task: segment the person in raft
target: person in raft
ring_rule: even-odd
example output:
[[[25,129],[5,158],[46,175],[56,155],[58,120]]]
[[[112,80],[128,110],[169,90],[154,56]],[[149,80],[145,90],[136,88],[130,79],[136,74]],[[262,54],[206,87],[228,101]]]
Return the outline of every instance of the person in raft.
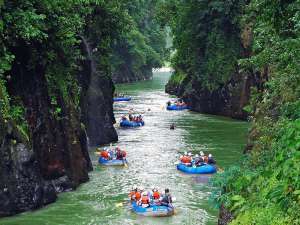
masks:
[[[115,149],[110,148],[110,149],[105,148],[100,152],[100,156],[103,158],[107,160],[111,160],[115,159],[120,160],[124,160],[126,157],[126,153],[127,155],[126,151],[119,149],[121,148],[117,146]]]
[[[201,157],[197,154],[196,154],[194,159],[194,163],[196,166],[200,166],[204,164],[204,161],[202,157]]]
[[[216,162],[213,157],[212,154],[209,154],[208,157],[208,164],[215,165],[216,163]]]
[[[118,160],[124,160],[126,157],[126,152],[122,150],[118,147],[116,147],[115,153],[117,161]]]
[[[160,193],[158,190],[159,189],[155,187],[153,188],[152,189],[151,197],[153,204],[160,205],[160,196],[161,198]]]
[[[172,203],[172,198],[170,192],[168,188],[165,189],[165,194],[163,196],[161,200],[161,205],[168,206],[173,206],[171,205]]]
[[[134,185],[129,195],[131,201],[136,201],[136,202],[140,201],[141,197],[141,193],[137,187],[135,186]]]
[[[191,166],[192,160],[192,156],[191,158],[192,154],[190,153],[184,152],[184,155],[179,157],[181,158],[180,159],[181,163],[182,163],[188,166]]]
[[[138,205],[143,206],[141,207],[146,208],[150,206],[150,197],[148,192],[146,191],[145,190],[142,194],[141,198],[138,203]]]

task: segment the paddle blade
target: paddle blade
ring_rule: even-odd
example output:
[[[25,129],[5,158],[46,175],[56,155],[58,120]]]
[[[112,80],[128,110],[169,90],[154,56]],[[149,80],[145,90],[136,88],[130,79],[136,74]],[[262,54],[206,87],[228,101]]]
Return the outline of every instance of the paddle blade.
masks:
[[[116,203],[116,207],[122,207],[123,205],[122,201],[121,203]]]

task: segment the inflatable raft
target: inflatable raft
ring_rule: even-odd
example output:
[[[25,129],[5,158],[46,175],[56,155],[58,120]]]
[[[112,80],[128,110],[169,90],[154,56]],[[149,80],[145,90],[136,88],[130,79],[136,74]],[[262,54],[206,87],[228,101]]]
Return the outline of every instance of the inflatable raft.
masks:
[[[126,101],[131,101],[131,97],[117,97],[113,98],[114,103],[115,102]]]
[[[120,122],[120,126],[123,127],[140,127],[145,125],[144,121],[140,122],[136,122],[127,120],[123,120]]]
[[[173,215],[174,213],[174,207],[163,206],[151,205],[150,207],[144,208],[136,204],[136,202],[132,202],[132,209],[136,214],[144,216],[160,217],[164,217]]]
[[[126,158],[125,160],[119,160],[115,159],[111,160],[106,160],[105,158],[101,157],[99,157],[99,161],[98,159],[99,164],[107,166],[122,166],[126,164],[127,162]]]
[[[192,166],[188,166],[182,163],[180,163],[177,165],[177,169],[185,173],[192,174],[212,174],[216,172],[217,172],[217,170],[215,166],[207,164],[201,165],[203,166],[196,167]]]
[[[186,105],[181,106],[173,105],[169,105],[171,106],[167,106],[167,110],[185,110],[190,108]]]

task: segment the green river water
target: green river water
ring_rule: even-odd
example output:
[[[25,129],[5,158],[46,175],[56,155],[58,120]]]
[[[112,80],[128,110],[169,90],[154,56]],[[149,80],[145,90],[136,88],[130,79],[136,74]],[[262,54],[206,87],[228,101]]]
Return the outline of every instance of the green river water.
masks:
[[[103,168],[97,164],[97,160],[92,147],[90,154],[93,161],[94,171],[90,173],[90,182],[83,184],[76,191],[60,194],[57,202],[37,211],[24,213],[13,217],[0,219],[0,225],[45,225],[68,224],[72,225],[115,224],[217,224],[218,210],[213,207],[209,201],[209,197],[212,189],[207,183],[203,182],[207,177],[183,174],[176,170],[174,163],[176,163],[180,152],[187,150],[195,153],[201,150],[212,153],[217,161],[220,167],[225,168],[236,162],[240,159],[246,140],[248,123],[221,117],[200,114],[188,111],[180,111],[170,112],[165,110],[165,103],[170,99],[169,95],[164,93],[164,86],[170,75],[169,73],[155,73],[153,80],[116,86],[119,92],[125,92],[134,98],[130,103],[118,103],[114,105],[116,118],[118,123],[121,114],[126,114],[132,107],[135,111],[143,113],[146,125],[136,129],[122,129],[117,126],[117,131],[119,135],[119,142],[115,144],[126,150],[128,154],[129,168]],[[175,203],[176,211],[175,216],[163,218],[153,218],[137,216],[131,211],[127,201],[128,192],[134,184],[150,189],[153,185],[162,189],[169,187],[173,196],[177,199]],[[171,123],[176,123],[176,130],[168,129]]]

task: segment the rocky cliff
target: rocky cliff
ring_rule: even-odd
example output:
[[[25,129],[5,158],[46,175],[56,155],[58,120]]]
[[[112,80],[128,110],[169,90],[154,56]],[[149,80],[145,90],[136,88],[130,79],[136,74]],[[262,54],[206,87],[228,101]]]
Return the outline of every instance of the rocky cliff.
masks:
[[[115,71],[112,75],[112,79],[114,83],[127,83],[134,82],[142,80],[147,80],[152,79],[153,74],[152,71],[152,67],[150,66],[146,66],[142,68],[141,69],[139,72],[135,72],[126,64],[125,64],[121,66],[121,68],[117,71]]]
[[[0,91],[0,217],[35,209],[55,201],[58,193],[76,189],[80,184],[89,180],[88,172],[93,170],[88,151],[88,135],[91,144],[102,144],[117,140],[117,135],[113,126],[114,120],[112,105],[112,97],[114,89],[112,81],[107,70],[102,70],[104,59],[108,53],[109,45],[102,45],[103,51],[94,53],[85,39],[78,36],[85,31],[89,34],[88,29],[85,30],[85,20],[91,21],[90,14],[92,12],[107,19],[104,25],[99,22],[102,18],[98,21],[94,20],[97,27],[91,30],[100,31],[105,26],[115,29],[106,13],[99,14],[98,11],[110,10],[102,6],[71,2],[66,3],[60,1],[32,3],[27,1],[21,2],[0,3],[1,14],[0,19],[0,43]],[[92,46],[103,42],[98,39],[92,39]],[[113,34],[106,31],[105,34],[110,38]],[[2,10],[6,17],[2,18]],[[82,10],[79,14],[78,8]]]
[[[265,76],[258,73],[236,73],[232,75],[231,79],[222,86],[212,91],[202,87],[200,82],[191,82],[184,80],[179,84],[169,82],[166,86],[166,92],[175,95],[184,99],[190,106],[192,110],[203,113],[212,114],[230,117],[238,119],[247,119],[248,115],[247,111],[243,108],[249,104],[251,89],[253,87],[260,88],[265,80]]]
[[[79,82],[82,88],[81,99],[81,109],[82,113],[81,118],[87,129],[87,134],[89,138],[89,144],[93,146],[110,143],[119,140],[114,126],[115,120],[113,112],[113,102],[112,98],[114,90],[114,85],[110,76],[97,65],[97,58],[101,58],[100,54],[92,51],[94,43],[91,44],[85,37],[81,37],[82,41],[82,50],[84,55],[86,56],[85,60],[81,61],[82,69],[79,73]]]

